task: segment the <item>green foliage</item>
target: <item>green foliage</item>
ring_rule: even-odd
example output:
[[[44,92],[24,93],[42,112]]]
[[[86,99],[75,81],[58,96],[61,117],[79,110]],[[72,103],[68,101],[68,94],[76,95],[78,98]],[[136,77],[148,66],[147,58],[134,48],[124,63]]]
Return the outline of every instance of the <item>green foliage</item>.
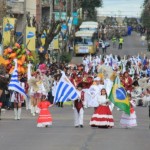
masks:
[[[40,61],[38,53],[36,51],[32,51],[33,60],[31,60],[34,64],[38,64]]]
[[[96,18],[95,13],[95,8],[98,7],[102,7],[102,0],[80,0],[80,3],[84,13],[84,11],[86,11],[89,13],[87,14],[89,19],[91,19]]]
[[[69,63],[71,60],[71,55],[70,54],[66,52],[67,53],[63,53],[60,57],[60,61],[62,62]]]
[[[145,9],[144,9],[142,13],[141,18],[142,23],[146,28],[150,28],[150,12]]]

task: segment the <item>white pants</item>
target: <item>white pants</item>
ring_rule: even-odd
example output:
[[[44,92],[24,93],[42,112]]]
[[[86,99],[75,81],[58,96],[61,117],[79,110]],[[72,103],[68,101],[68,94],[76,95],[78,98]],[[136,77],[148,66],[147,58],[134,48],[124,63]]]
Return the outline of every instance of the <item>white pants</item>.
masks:
[[[74,108],[74,125],[76,126],[83,125],[83,121],[84,111],[82,107],[79,112],[79,114],[76,108]]]
[[[148,104],[150,100],[150,96],[144,96],[142,100],[143,102],[143,106],[146,106],[144,107],[148,106]]]

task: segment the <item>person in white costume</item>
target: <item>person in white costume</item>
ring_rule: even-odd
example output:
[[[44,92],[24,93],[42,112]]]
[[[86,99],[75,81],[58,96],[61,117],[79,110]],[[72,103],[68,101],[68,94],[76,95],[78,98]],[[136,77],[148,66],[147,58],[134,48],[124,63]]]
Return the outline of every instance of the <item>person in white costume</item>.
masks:
[[[84,95],[83,97],[84,94],[82,90],[82,86],[80,83],[77,87],[78,95],[79,95],[78,99],[74,101],[74,125],[77,129],[80,125],[81,128],[83,128],[83,124],[84,110]]]
[[[131,100],[131,96],[130,99],[130,115],[127,114],[123,112],[120,122],[121,127],[126,128],[130,128],[138,126],[137,125],[136,116],[136,111],[135,113],[134,107],[136,107],[136,105],[135,101]]]

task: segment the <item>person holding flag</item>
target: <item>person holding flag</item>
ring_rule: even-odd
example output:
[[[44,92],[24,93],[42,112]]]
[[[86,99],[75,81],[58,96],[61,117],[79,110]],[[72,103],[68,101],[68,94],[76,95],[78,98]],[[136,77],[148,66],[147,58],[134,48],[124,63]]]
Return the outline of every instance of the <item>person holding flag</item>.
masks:
[[[54,99],[54,104],[58,103],[59,102],[64,102],[72,100],[73,101],[77,99],[78,99],[79,95],[77,90],[68,78],[63,71],[61,72],[62,74],[58,82],[57,83],[56,88],[55,86]]]
[[[138,126],[137,125],[136,117],[136,113],[134,109],[135,106],[136,108],[136,104],[134,100],[131,100],[131,94],[127,94],[129,95],[130,103],[130,115],[124,112],[123,112],[120,122],[121,127],[126,128],[130,128]]]
[[[121,83],[119,76],[117,76],[115,80],[111,91],[109,97],[110,101],[118,108],[122,111],[129,116],[130,116],[130,104],[128,94],[125,89]]]
[[[14,102],[14,106],[15,120],[20,120],[21,118],[21,106],[24,101],[25,98],[27,98],[27,96],[24,90],[21,86],[20,82],[18,78],[17,62],[17,59],[14,59],[15,65],[14,71],[13,72],[11,76],[10,83],[8,85],[8,89],[13,91],[12,97],[11,98],[11,102]]]

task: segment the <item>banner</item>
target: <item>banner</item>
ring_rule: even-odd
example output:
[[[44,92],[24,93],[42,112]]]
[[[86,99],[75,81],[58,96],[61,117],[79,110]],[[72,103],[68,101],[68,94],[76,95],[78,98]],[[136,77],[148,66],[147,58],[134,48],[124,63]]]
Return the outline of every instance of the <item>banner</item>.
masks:
[[[2,34],[3,40],[3,46],[9,46],[10,44],[11,39],[12,41],[13,43],[14,41],[14,35],[11,34],[11,31],[15,30],[14,29],[15,24],[16,20],[15,18],[4,18],[3,21],[3,36]]]
[[[72,14],[73,20],[73,25],[78,25],[79,24],[78,17],[78,13],[77,12],[73,12]]]
[[[35,39],[36,41],[35,36],[35,27],[26,27],[26,43],[27,49],[29,49],[31,51],[35,51]]]
[[[54,12],[55,20],[55,21],[62,20],[66,20],[67,15],[66,12]]]
[[[70,17],[66,18],[68,19],[68,22],[69,34],[71,31],[73,21],[73,17],[68,18]]]
[[[43,47],[45,44],[46,37],[46,33],[45,30],[41,36],[41,41]]]

